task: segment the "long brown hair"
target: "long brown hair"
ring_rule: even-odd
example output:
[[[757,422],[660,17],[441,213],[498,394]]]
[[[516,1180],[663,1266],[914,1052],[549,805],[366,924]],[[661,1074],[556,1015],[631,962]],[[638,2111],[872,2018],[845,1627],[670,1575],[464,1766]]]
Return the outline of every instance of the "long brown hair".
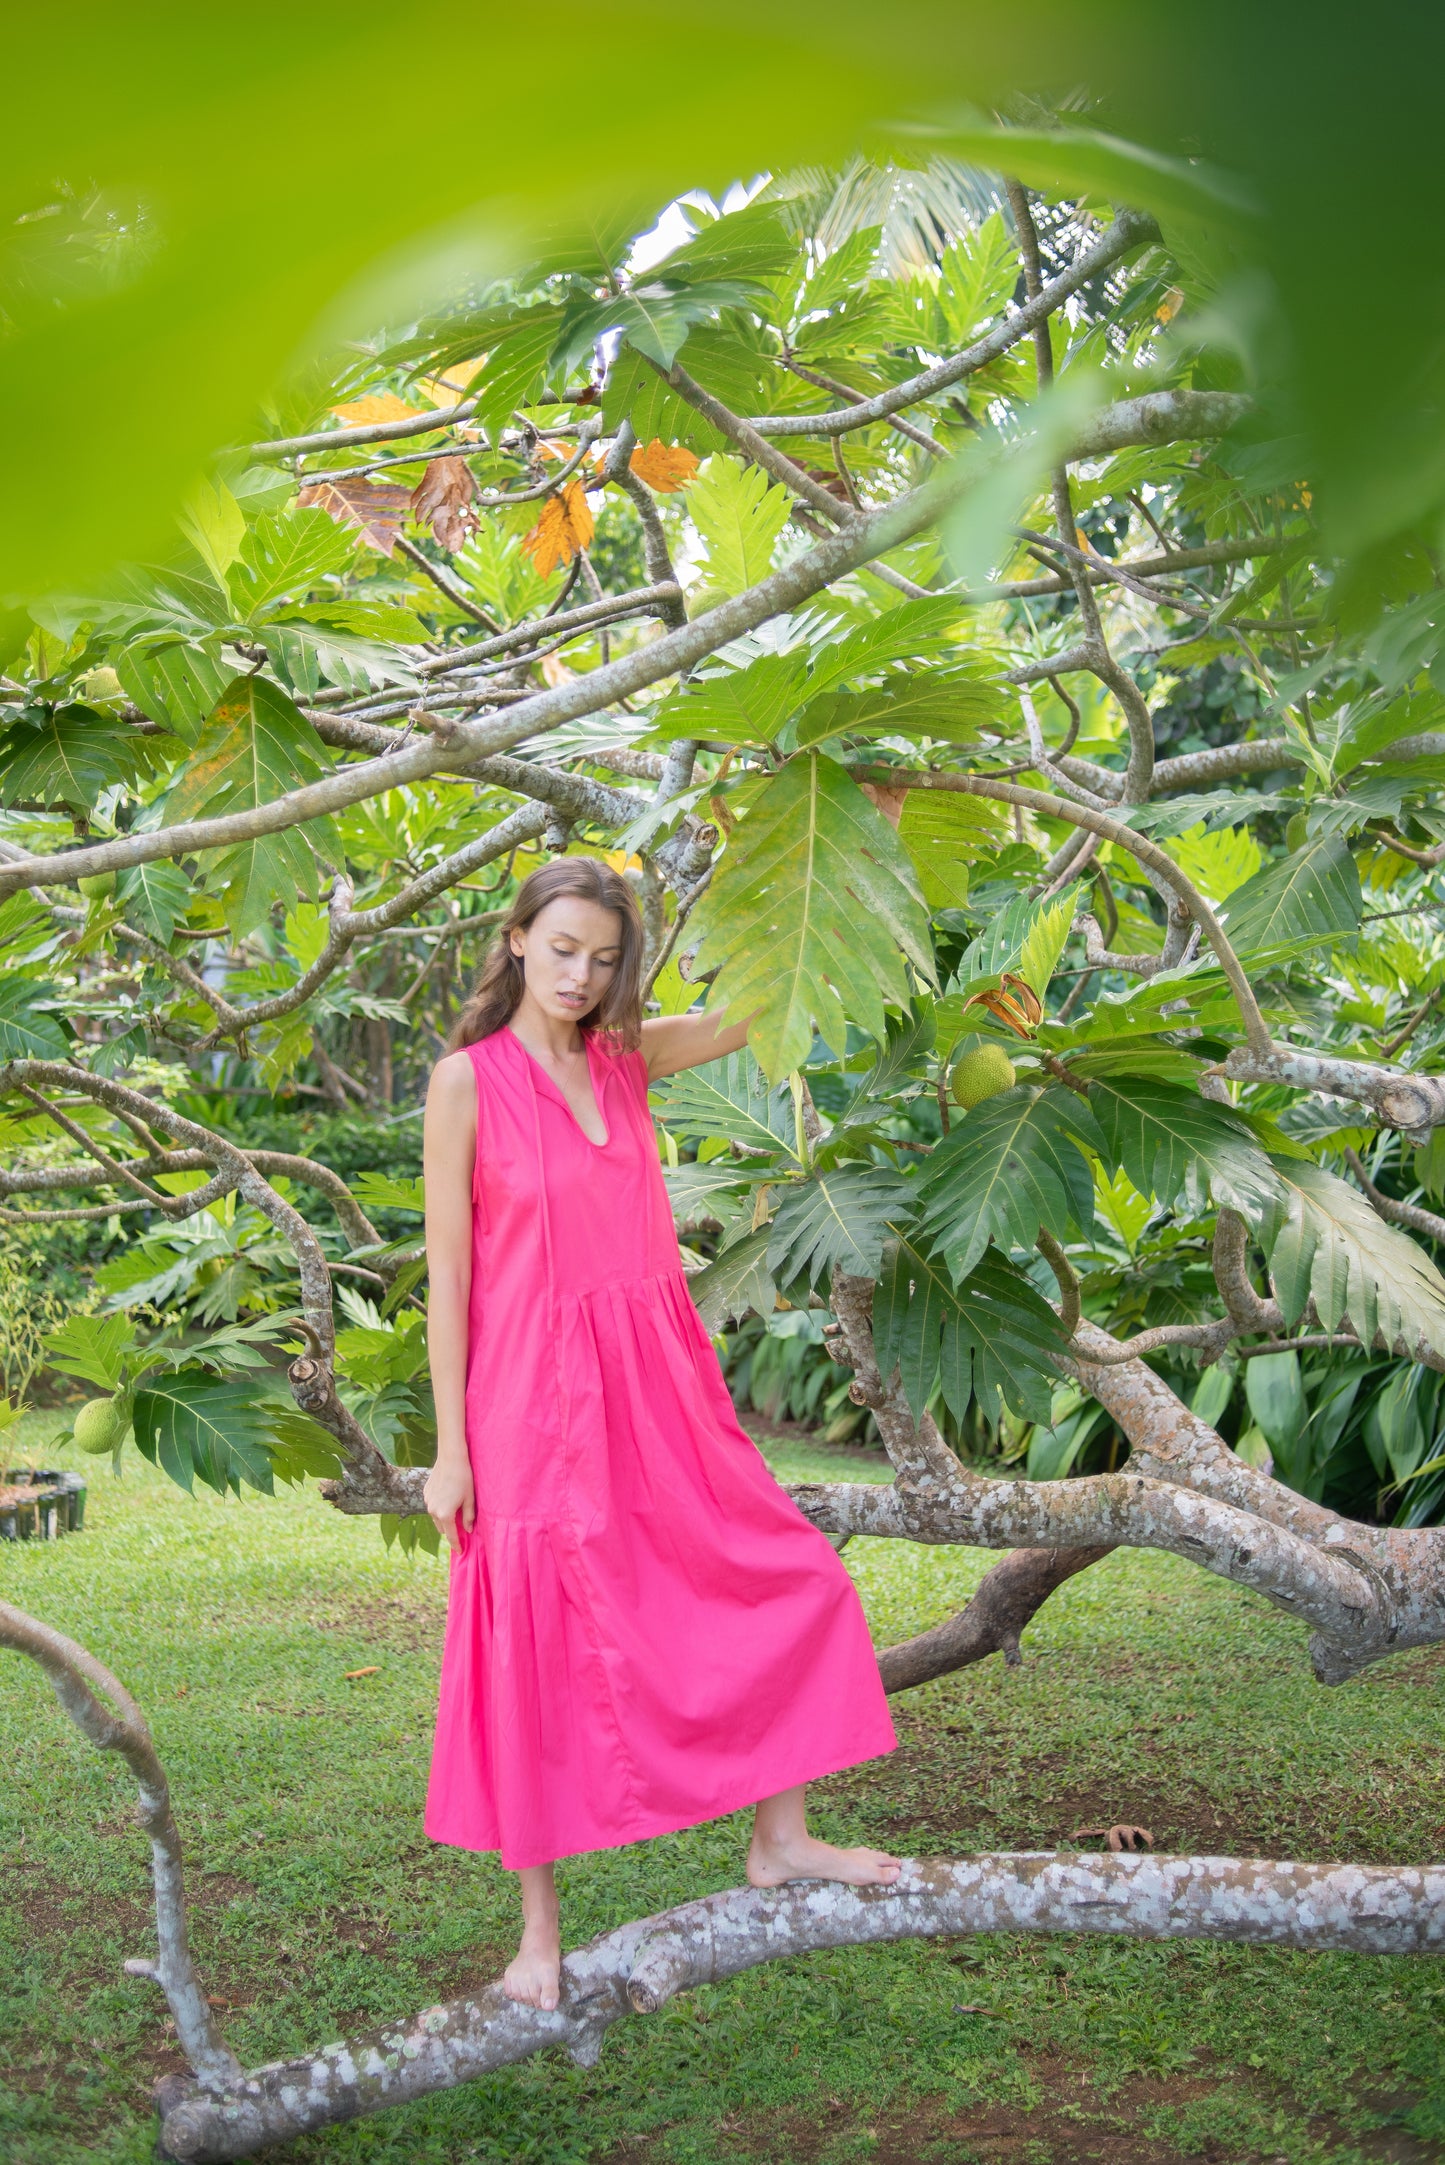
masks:
[[[624,1050],[635,1050],[640,1042],[644,926],[630,883],[603,861],[589,856],[565,856],[536,869],[526,877],[487,954],[481,974],[448,1039],[448,1050],[461,1049],[493,1034],[507,1024],[519,1004],[524,986],[524,960],[511,950],[511,931],[527,930],[547,904],[564,897],[577,897],[615,912],[619,919],[621,951],[617,968],[598,1005],[579,1020],[579,1029],[603,1031]]]

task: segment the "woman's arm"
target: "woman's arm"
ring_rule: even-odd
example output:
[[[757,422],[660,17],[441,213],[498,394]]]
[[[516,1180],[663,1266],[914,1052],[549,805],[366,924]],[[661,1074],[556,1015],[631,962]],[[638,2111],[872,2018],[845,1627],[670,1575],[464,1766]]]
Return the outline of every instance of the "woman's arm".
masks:
[[[444,1057],[433,1070],[425,1108],[424,1157],[428,1283],[427,1326],[431,1381],[437,1421],[437,1457],[422,1491],[427,1511],[454,1551],[462,1547],[458,1526],[470,1533],[475,1517],[474,1490],[465,1434],[465,1401],[473,1231],[472,1195],[477,1125],[476,1082],[471,1061],[464,1051]]]
[[[741,1021],[704,1012],[646,1019],[643,1023],[641,1048],[646,1058],[650,1082],[743,1049],[751,1021],[760,1010],[753,1010]]]

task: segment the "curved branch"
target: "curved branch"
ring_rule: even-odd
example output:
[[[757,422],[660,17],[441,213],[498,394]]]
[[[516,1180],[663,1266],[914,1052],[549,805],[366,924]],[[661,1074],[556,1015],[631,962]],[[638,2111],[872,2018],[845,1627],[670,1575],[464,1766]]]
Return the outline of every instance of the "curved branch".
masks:
[[[1055,1277],[1060,1293],[1059,1316],[1064,1333],[1071,1338],[1079,1323],[1081,1312],[1081,1295],[1080,1284],[1064,1249],[1055,1237],[1040,1226],[1036,1244]]]
[[[138,1789],[137,1821],[150,1839],[159,1959],[156,1963],[136,1960],[125,1965],[131,1973],[150,1976],[162,1987],[175,2020],[178,2040],[205,2090],[227,2091],[243,2078],[242,2069],[221,2035],[193,1961],[188,1938],[181,1843],[171,1810],[167,1779],[143,1714],[118,1680],[79,1644],[6,1604],[0,1602],[0,1645],[29,1656],[45,1671],[64,1710],[85,1737],[97,1750],[117,1752],[128,1764]]]
[[[1247,976],[1210,904],[1166,852],[1131,826],[1088,807],[1074,804],[1045,792],[980,776],[902,768],[861,766],[852,770],[855,778],[894,788],[928,788],[953,790],[1016,805],[1080,826],[1126,848],[1143,866],[1156,873],[1189,912],[1211,944],[1233,992],[1249,1043],[1250,1057],[1263,1058],[1273,1053],[1272,1041]]]
[[[1061,1584],[1113,1552],[1110,1548],[1024,1549],[1008,1553],[987,1572],[964,1610],[906,1641],[878,1650],[878,1664],[885,1690],[890,1694],[916,1686],[1002,1652],[1008,1666],[1021,1664],[1020,1637],[1024,1628]]]
[[[1346,1146],[1344,1155],[1359,1186],[1377,1213],[1389,1223],[1406,1227],[1436,1241],[1445,1242],[1445,1216],[1386,1196],[1374,1185],[1355,1150]]]
[[[959,354],[870,399],[822,414],[793,414],[750,418],[750,428],[761,437],[837,436],[871,425],[937,394],[990,364],[1029,334],[1074,293],[1133,250],[1159,238],[1154,219],[1128,210],[1120,212],[1101,238],[1024,307],[1007,316],[999,326]]]

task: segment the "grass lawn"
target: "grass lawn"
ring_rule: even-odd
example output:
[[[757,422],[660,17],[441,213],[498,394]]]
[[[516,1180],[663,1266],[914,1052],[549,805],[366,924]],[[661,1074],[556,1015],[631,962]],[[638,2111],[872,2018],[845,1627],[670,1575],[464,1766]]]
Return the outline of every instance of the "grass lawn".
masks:
[[[1436,2159],[1445,2151],[1445,2088],[1439,2041],[1445,1976],[1431,1961],[1010,1937],[845,1951],[780,1963],[614,2028],[590,2072],[558,2055],[294,2146],[287,2160],[452,2165],[464,2160],[616,2165],[804,2160],[813,2165],[1084,2161]],[[313,1492],[238,1503],[186,1497],[131,1456],[123,1483],[94,1460],[87,1531],[55,1544],[0,1547],[0,1595],[78,1638],[115,1669],[147,1710],[169,1771],[188,1860],[197,1958],[243,2062],[280,2057],[461,1991],[498,1973],[514,1936],[515,1885],[493,1862],[430,1846],[420,1831],[446,1578],[437,1562],[385,1552],[375,1526],[340,1519]],[[1166,1558],[1119,1554],[1066,1586],[1027,1635],[1022,1669],[994,1660],[894,1701],[902,1750],[814,1789],[819,1831],[919,1853],[1100,1844],[1072,1831],[1127,1819],[1152,1829],[1160,1849],[1421,1863],[1445,1855],[1445,1650],[1403,1657],[1334,1692],[1310,1680],[1300,1632],[1252,1596]],[[128,1776],[79,1740],[31,1664],[0,1656],[0,2155],[7,2165],[138,2165],[151,2155],[150,2082],[179,2062],[156,1989],[122,1975],[123,1958],[151,1951],[145,1845],[131,1823]],[[560,1867],[568,1942],[740,1880],[748,1819],[745,1814],[686,1833]],[[846,1553],[880,1643],[908,1635],[962,1605],[989,1557],[856,1540]],[[767,1446],[780,1474],[837,1476],[842,1455],[787,1441]],[[848,1472],[878,1479],[880,1462],[852,1459]]]

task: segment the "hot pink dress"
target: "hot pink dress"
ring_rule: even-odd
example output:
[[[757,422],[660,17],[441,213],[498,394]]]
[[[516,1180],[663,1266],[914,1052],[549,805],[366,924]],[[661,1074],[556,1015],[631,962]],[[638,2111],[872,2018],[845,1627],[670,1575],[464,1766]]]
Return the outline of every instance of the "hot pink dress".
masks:
[[[735,1416],[711,1343],[688,1294],[648,1108],[645,1058],[588,1040],[588,1067],[608,1141],[597,1146],[583,1132],[559,1087],[506,1027],[470,1048],[479,1101],[466,1418],[477,1501],[476,1526],[453,1563],[425,1828],[437,1842],[493,1852],[512,1870],[678,1830],[893,1749],[897,1743],[861,1604],[842,1560],[781,1489]]]

